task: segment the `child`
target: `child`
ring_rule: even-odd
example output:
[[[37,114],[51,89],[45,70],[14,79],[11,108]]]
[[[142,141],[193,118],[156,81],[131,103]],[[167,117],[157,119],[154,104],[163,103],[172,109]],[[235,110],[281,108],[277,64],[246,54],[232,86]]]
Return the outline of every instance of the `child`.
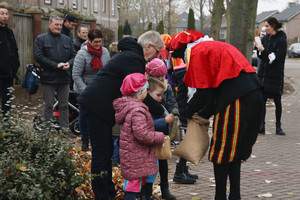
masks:
[[[177,103],[174,96],[172,88],[168,83],[166,78],[165,77],[166,72],[167,74],[167,70],[165,65],[163,61],[159,59],[153,59],[151,62],[146,65],[146,67],[145,71],[147,75],[147,77],[151,77],[161,81],[165,86],[166,88],[162,97],[162,102],[161,100],[162,105],[166,108],[169,113],[173,113],[176,117],[179,117],[179,111]],[[178,183],[187,184],[191,184],[195,183],[197,178],[199,177],[195,174],[190,174],[188,170],[188,166],[186,166],[186,160],[182,158],[180,158],[179,162],[176,166],[176,171],[174,175],[173,181]]]
[[[139,73],[134,73],[125,77],[125,78],[121,87],[121,91],[124,97],[116,99],[113,103],[114,108],[116,112],[115,116],[117,124],[121,125],[120,139],[119,143],[120,147],[120,155],[121,173],[125,180],[123,188],[125,192],[124,200],[135,200],[140,190],[143,178],[146,179],[145,191],[146,199],[149,200],[153,199],[152,194],[152,185],[156,178],[156,174],[158,171],[157,166],[157,162],[155,158],[155,145],[161,145],[166,138],[163,133],[154,131],[154,126],[152,118],[147,106],[142,102],[145,98],[147,94],[146,88],[148,83],[144,75]]]
[[[171,194],[170,195],[168,180],[168,164],[167,160],[159,160],[160,185],[161,189],[162,197],[164,199],[170,200],[174,200],[177,198]],[[161,103],[162,101],[162,96],[164,93],[165,89],[164,84],[160,81],[156,79],[152,78],[148,79],[149,84],[148,93],[152,98]],[[153,116],[155,129],[157,131],[162,131],[165,133],[164,134],[168,135],[168,123],[170,123],[174,122],[174,115],[166,110],[166,111],[163,116],[160,116],[160,118],[155,118],[155,116]]]

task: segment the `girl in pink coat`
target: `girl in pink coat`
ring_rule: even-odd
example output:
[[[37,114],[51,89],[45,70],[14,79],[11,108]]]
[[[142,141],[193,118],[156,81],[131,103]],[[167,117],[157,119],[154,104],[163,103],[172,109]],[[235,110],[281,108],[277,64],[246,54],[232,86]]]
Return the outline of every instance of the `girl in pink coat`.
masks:
[[[124,200],[135,200],[141,188],[143,178],[145,178],[146,185],[145,186],[145,194],[147,200],[153,199],[152,194],[152,185],[156,178],[156,175],[158,171],[157,162],[155,158],[155,145],[159,145],[163,143],[165,137],[163,133],[161,132],[154,131],[154,124],[150,113],[147,106],[142,102],[147,94],[146,90],[148,83],[144,75],[139,73],[134,73],[125,77],[125,78],[121,87],[121,91],[124,96],[115,100],[113,103],[114,108],[116,112],[115,116],[116,120],[116,123],[121,125],[120,139],[119,143],[120,147],[120,155],[121,173],[125,180],[123,188],[125,192]]]

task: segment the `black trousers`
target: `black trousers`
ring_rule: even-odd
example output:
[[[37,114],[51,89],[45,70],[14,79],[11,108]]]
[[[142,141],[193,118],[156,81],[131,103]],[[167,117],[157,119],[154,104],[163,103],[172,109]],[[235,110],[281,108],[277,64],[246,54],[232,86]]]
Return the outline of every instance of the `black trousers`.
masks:
[[[266,107],[266,103],[268,98],[273,99],[275,104],[275,112],[276,120],[276,124],[279,124],[280,126],[281,121],[282,111],[281,94],[275,95],[277,94],[272,94],[272,95],[265,93],[263,93],[264,106],[262,115],[263,123],[265,123]]]
[[[9,90],[8,88],[13,86],[13,78],[0,78],[0,93],[2,101],[2,105],[1,103],[2,109],[1,107],[3,116],[10,110],[10,103],[7,103],[7,102],[11,97],[12,96],[9,92]]]
[[[226,200],[226,190],[227,178],[229,175],[230,185],[230,191],[229,200],[239,200],[241,199],[240,192],[240,176],[241,162],[240,160],[225,164],[214,164],[214,172],[216,185],[215,194],[215,200]]]

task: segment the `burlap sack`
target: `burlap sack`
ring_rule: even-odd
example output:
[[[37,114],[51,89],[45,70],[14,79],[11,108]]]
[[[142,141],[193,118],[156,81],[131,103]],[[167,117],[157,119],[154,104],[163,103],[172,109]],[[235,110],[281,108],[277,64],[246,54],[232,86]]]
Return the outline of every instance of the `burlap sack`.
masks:
[[[173,152],[173,154],[183,158],[187,160],[196,165],[198,165],[200,161],[206,153],[208,149],[209,145],[209,137],[208,135],[209,121],[196,115],[195,114],[192,118],[193,119],[188,119],[187,130],[186,134],[183,140],[180,144]]]
[[[168,129],[169,127],[169,135],[171,139],[171,141],[180,141],[182,140],[181,136],[181,132],[180,127],[179,120],[178,116],[174,116],[174,122],[169,124]]]
[[[172,158],[172,154],[171,149],[170,139],[168,138],[162,145],[158,145],[157,144],[155,153],[156,159],[162,160],[166,160]]]

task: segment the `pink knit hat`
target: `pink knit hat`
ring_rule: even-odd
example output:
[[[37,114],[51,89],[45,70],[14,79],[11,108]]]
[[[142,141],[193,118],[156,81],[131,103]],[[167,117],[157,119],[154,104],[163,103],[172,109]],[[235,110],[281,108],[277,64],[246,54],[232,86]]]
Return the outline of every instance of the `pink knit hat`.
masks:
[[[167,72],[167,68],[164,62],[161,60],[157,58],[154,58],[152,61],[147,64],[145,70],[146,74],[150,75],[151,76],[162,76],[166,74]]]
[[[124,79],[122,85],[120,89],[123,95],[126,96],[130,96],[136,94],[137,92],[142,90],[147,87],[148,83],[145,76],[143,74],[139,73],[134,73],[127,75]]]

